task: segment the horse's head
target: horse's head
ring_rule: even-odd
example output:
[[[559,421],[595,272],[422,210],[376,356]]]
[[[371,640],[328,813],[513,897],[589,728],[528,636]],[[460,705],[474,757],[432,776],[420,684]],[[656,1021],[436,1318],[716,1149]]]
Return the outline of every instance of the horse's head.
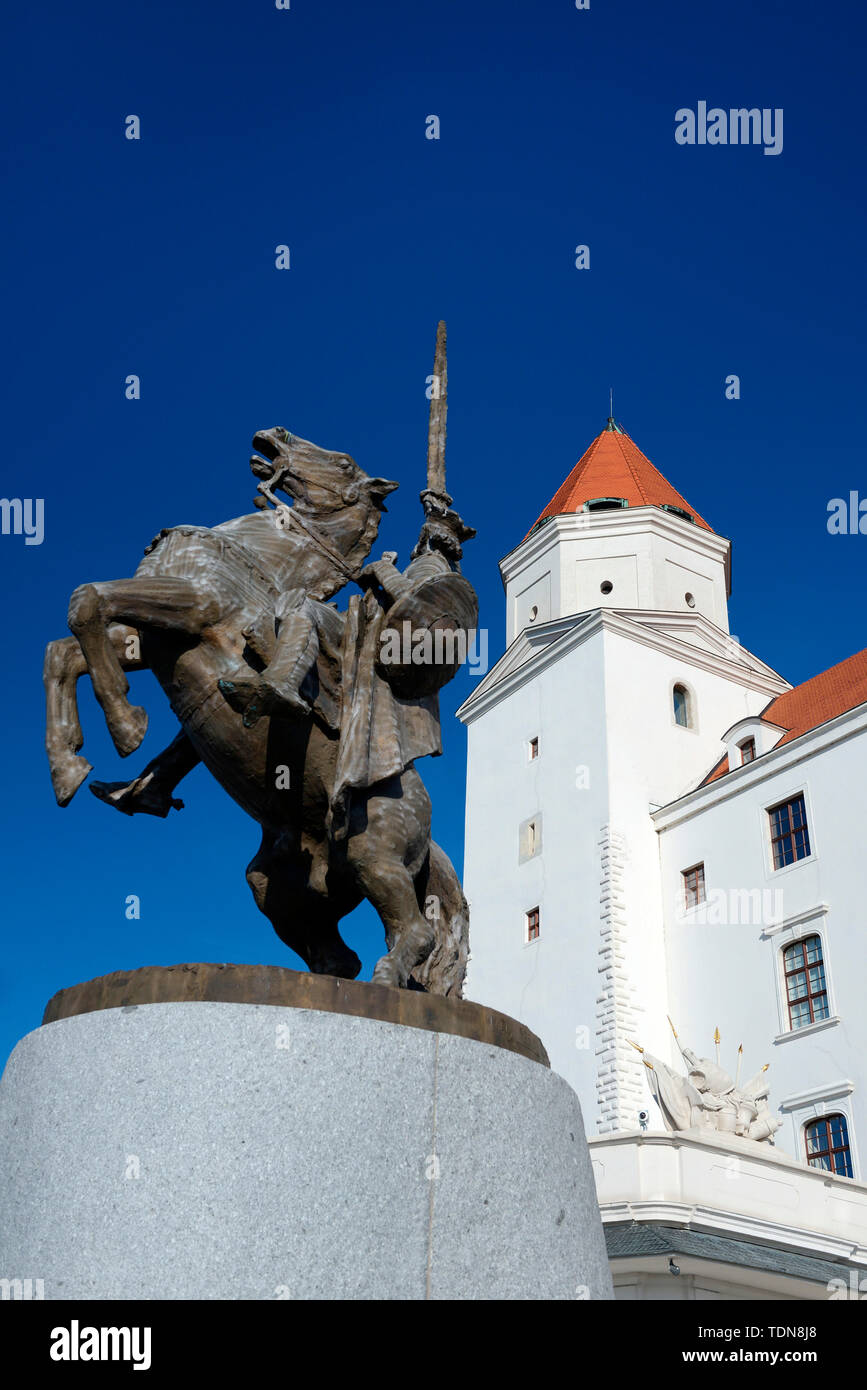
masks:
[[[327,450],[291,434],[281,426],[256,432],[252,446],[258,451],[251,459],[252,471],[266,484],[267,494],[279,489],[292,498],[297,509],[313,517],[322,518],[363,504],[380,512],[387,510],[383,499],[400,485],[396,482],[368,476],[348,454]]]

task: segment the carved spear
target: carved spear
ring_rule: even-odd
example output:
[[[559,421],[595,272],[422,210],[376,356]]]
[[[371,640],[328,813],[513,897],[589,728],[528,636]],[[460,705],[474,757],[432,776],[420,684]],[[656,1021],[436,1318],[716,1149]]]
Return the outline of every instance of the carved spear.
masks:
[[[718,1066],[720,1063],[720,1048],[721,1036],[717,1025],[714,1032],[714,1040],[716,1056],[716,1062]]]
[[[738,1050],[737,1067],[736,1071],[735,1086],[738,1086],[741,1071],[743,1051],[743,1045],[740,1043]]]

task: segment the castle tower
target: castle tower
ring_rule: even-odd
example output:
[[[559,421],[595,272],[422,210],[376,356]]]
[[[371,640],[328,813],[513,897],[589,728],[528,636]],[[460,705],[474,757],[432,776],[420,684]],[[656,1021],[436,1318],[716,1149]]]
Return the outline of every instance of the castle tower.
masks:
[[[555,1068],[579,1093],[588,1133],[637,1128],[639,1111],[650,1106],[639,1059],[626,1040],[631,1035],[664,1057],[671,1048],[665,1020],[670,986],[663,916],[658,837],[650,813],[698,784],[721,756],[720,732],[758,713],[788,684],[729,636],[730,548],[611,418],[523,539],[500,563],[507,604],[507,650],[458,712],[468,729],[465,885],[471,908],[471,952],[466,995],[519,1018],[542,1037]]]

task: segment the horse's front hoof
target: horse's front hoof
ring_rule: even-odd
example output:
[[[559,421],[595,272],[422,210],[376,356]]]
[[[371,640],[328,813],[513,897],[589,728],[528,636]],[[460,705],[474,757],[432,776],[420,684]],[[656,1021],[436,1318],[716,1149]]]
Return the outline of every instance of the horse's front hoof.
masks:
[[[114,745],[120,756],[125,757],[138,749],[144,739],[148,725],[148,716],[144,707],[127,706],[121,717],[112,719],[109,724],[110,731]]]
[[[84,757],[71,756],[64,759],[62,763],[53,765],[51,771],[52,783],[57,803],[61,808],[67,806],[81,785],[92,770],[92,766]]]

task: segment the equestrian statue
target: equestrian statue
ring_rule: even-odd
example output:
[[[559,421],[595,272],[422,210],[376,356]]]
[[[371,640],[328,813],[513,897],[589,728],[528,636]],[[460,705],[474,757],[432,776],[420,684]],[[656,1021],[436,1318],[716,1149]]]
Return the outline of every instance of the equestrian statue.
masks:
[[[72,595],[67,619],[72,636],[50,642],[46,650],[47,748],[56,801],[66,807],[92,768],[79,754],[83,741],[76,700],[76,679],[88,673],[117,751],[125,757],[139,748],[147,727],[146,711],[128,702],[128,671],[152,670],[182,727],[175,740],[128,783],[91,782],[90,790],[120,813],[165,816],[184,803],[173,795],[180,780],[200,761],[262,829],[261,844],[246,872],[256,903],[282,939],[315,972],[355,979],[361,961],[340,935],[339,921],[367,897],[383,921],[387,950],[372,973],[374,982],[460,997],[468,950],[468,910],[455,869],[430,836],[431,803],[414,763],[442,752],[437,692],[455,673],[477,619],[477,596],[460,571],[463,542],[476,534],[458,515],[445,488],[446,376],[445,324],[439,323],[431,398],[423,526],[406,570],[399,570],[394,552],[368,564],[387,496],[398,483],[364,473],[349,455],[321,448],[278,427],[256,433],[251,468],[259,480],[255,511],[211,528],[184,524],[160,532],[131,578],[83,584]],[[414,658],[394,636],[407,631],[439,640],[413,645]],[[341,609],[333,599],[350,582],[358,587]]]

